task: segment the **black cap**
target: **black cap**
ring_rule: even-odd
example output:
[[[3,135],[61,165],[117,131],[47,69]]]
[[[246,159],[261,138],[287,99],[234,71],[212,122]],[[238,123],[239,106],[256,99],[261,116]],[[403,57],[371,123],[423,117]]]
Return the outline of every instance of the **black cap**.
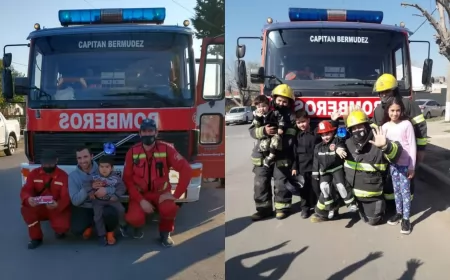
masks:
[[[156,130],[157,128],[157,126],[156,122],[152,119],[151,119],[148,118],[143,120],[140,126],[140,130],[152,129]]]
[[[41,163],[44,164],[56,164],[57,158],[58,158],[57,153],[53,150],[47,150],[42,152]]]

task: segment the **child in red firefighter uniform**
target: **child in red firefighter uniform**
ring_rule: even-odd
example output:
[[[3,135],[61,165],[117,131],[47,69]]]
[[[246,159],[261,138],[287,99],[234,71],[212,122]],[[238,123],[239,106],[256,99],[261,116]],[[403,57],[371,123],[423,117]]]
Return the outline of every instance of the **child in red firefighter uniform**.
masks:
[[[192,168],[185,158],[182,157],[171,144],[157,140],[157,126],[155,121],[151,119],[145,119],[141,124],[139,134],[142,141],[130,148],[126,155],[123,177],[128,192],[130,197],[129,207],[125,217],[128,224],[134,227],[134,238],[143,238],[143,233],[142,228],[145,224],[145,215],[153,213],[156,209],[159,213],[160,219],[159,223],[160,239],[163,246],[171,247],[174,243],[169,234],[174,231],[174,221],[179,207],[176,205],[175,200],[180,198],[186,191],[192,178]],[[176,189],[172,196],[171,189],[171,185],[169,181],[169,169],[172,168],[179,173],[179,180]]]
[[[322,142],[316,145],[314,150],[313,169],[312,175],[314,180],[319,180],[319,184],[321,193],[316,207],[322,210],[329,210],[328,218],[331,219],[334,217],[334,210],[337,205],[335,203],[333,199],[333,193],[336,189],[340,196],[349,207],[349,211],[356,212],[357,208],[355,200],[351,189],[349,185],[346,181],[343,167],[344,161],[340,156],[336,154],[336,148],[344,146],[343,140],[336,136],[336,127],[332,125],[329,121],[323,121],[319,123],[317,133],[322,137]]]
[[[57,239],[61,239],[65,237],[65,233],[69,230],[71,213],[70,202],[70,197],[68,191],[68,175],[62,170],[56,166],[57,162],[57,155],[52,151],[44,151],[42,158],[42,166],[31,171],[27,177],[25,185],[21,188],[20,197],[22,202],[21,213],[28,228],[29,235],[31,240],[28,244],[28,249],[34,249],[40,246],[43,242],[43,234],[41,228],[40,222],[49,220],[51,226],[55,233]],[[51,196],[50,204],[39,204],[39,198],[43,196]]]

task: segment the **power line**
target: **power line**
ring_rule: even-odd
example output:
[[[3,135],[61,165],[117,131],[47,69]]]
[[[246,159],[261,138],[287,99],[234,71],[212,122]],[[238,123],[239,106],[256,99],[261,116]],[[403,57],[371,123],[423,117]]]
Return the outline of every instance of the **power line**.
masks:
[[[11,62],[14,64],[15,64],[27,67],[29,65],[25,64],[16,62]]]
[[[410,37],[416,33],[428,20],[429,19],[425,19],[416,29]],[[438,9],[436,8],[435,8],[430,15],[434,15],[432,14]]]
[[[86,0],[83,0],[83,1],[93,8],[95,8],[95,6],[93,4]]]

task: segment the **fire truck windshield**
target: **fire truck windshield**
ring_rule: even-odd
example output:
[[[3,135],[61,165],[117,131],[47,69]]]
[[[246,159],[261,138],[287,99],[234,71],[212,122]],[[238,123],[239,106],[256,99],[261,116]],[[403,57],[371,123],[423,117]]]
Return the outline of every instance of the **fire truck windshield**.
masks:
[[[294,89],[306,91],[311,90],[310,96],[319,96],[324,94],[322,90],[353,91],[358,92],[357,96],[370,96],[375,81],[382,73],[390,73],[395,75],[399,82],[399,88],[404,95],[408,95],[411,84],[409,72],[409,56],[407,44],[407,37],[404,33],[384,30],[340,29],[323,28],[319,29],[305,29],[289,29],[271,30],[268,34],[265,63],[265,70],[267,75],[275,75],[285,83],[291,85]],[[265,88],[267,92],[274,86],[266,81]]]
[[[150,108],[165,107],[192,107],[194,102],[195,68],[195,60],[192,48],[192,40],[188,35],[168,32],[141,32],[139,33],[110,33],[100,34],[94,33],[58,36],[42,37],[32,41],[32,51],[34,55],[34,62],[31,71],[31,87],[36,89],[31,91],[28,105],[32,108],[50,104],[67,108],[96,108],[100,106],[138,108],[146,107]]]

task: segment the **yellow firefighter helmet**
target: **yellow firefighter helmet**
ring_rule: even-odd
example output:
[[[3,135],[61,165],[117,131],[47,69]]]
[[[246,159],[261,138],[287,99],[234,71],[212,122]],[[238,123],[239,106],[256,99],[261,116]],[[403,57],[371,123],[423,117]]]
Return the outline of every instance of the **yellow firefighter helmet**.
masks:
[[[379,93],[384,91],[393,90],[398,87],[398,83],[396,78],[391,74],[385,73],[378,78],[374,85],[373,92]]]
[[[350,112],[347,118],[346,123],[347,128],[350,128],[357,125],[370,122],[366,114],[360,109],[356,110],[354,110]]]
[[[276,86],[272,92],[272,96],[274,97],[279,96],[285,97],[292,100],[293,101],[295,101],[295,98],[294,93],[292,89],[289,85],[285,84],[281,84],[277,86]]]

